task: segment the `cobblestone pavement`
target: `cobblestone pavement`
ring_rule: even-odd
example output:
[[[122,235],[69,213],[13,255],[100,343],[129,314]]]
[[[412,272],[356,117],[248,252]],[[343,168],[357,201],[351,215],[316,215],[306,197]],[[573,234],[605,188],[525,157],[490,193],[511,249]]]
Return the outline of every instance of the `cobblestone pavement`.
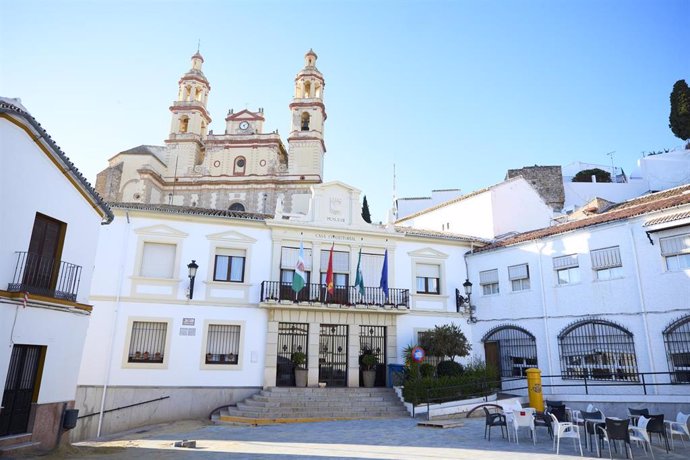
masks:
[[[526,431],[521,432],[519,445],[502,438],[499,427],[494,427],[491,442],[484,439],[484,418],[464,419],[462,427],[443,429],[417,426],[417,421],[410,418],[389,419],[340,421],[253,427],[224,425],[212,425],[190,421],[145,428],[103,440],[78,443],[70,448],[40,458],[44,460],[69,458],[115,460],[136,458],[170,460],[201,460],[234,458],[255,460],[264,459],[422,459],[468,459],[477,460],[507,458],[511,460],[532,459],[558,459],[552,449],[552,443],[545,429],[538,429],[536,446],[532,443]],[[683,447],[677,439],[676,450],[667,455],[657,440],[654,449],[656,460],[690,459],[690,445]],[[571,458],[580,454],[574,449],[572,440],[567,439],[562,442],[560,458]],[[174,448],[173,441],[184,440],[196,440],[196,449]],[[634,447],[634,455],[639,458],[644,454],[641,448]],[[596,453],[588,450],[583,446],[585,456],[596,457]],[[614,452],[614,458],[624,458],[623,454]]]

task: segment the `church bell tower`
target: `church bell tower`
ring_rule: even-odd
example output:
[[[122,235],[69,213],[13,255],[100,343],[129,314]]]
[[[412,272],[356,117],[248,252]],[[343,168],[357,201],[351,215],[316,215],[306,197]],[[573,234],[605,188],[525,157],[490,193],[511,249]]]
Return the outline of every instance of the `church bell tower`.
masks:
[[[295,86],[294,95],[289,107],[292,115],[291,131],[288,140],[288,169],[290,174],[296,176],[300,180],[309,180],[323,182],[323,160],[326,150],[324,140],[324,124],[327,117],[323,100],[323,94],[325,83],[323,76],[316,66],[317,54],[311,49],[304,55],[305,63],[303,69],[298,72],[295,78]]]

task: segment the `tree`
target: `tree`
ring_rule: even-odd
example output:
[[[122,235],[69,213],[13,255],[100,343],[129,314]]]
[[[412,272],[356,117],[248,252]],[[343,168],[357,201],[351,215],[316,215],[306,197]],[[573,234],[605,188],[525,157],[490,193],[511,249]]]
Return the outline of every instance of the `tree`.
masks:
[[[608,183],[612,182],[610,173],[598,168],[594,168],[580,171],[573,177],[572,182],[592,182],[592,176],[595,176],[597,182],[601,182]]]
[[[362,210],[361,214],[364,221],[368,223],[371,223],[371,217],[368,204],[366,195],[365,194],[363,201]]]
[[[690,89],[684,80],[678,80],[674,85],[670,97],[670,103],[671,107],[669,119],[669,126],[675,136],[683,140],[690,140]]]
[[[471,349],[471,345],[460,328],[456,325],[452,323],[440,326],[436,326],[433,330],[421,334],[420,340],[420,344],[427,354],[433,356],[446,357],[450,360],[454,360],[457,357],[463,357],[468,355]]]

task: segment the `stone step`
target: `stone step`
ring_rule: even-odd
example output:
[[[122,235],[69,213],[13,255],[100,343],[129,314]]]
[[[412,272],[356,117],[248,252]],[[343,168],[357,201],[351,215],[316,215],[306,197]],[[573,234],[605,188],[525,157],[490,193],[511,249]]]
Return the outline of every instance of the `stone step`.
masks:
[[[22,434],[17,434],[6,436],[0,437],[0,447],[2,447],[10,445],[19,444],[31,441],[32,433],[20,433]]]
[[[28,441],[24,442],[15,444],[7,445],[0,447],[0,457],[9,457],[13,458],[19,456],[26,456],[36,451],[41,442],[34,442]]]
[[[270,418],[311,417],[319,418],[320,417],[336,417],[340,416],[350,418],[357,417],[393,415],[406,415],[407,413],[404,409],[378,408],[362,408],[359,410],[354,410],[346,411],[329,409],[317,410],[306,410],[300,411],[290,410],[260,411],[244,409],[229,409],[226,414],[231,415],[258,418]]]

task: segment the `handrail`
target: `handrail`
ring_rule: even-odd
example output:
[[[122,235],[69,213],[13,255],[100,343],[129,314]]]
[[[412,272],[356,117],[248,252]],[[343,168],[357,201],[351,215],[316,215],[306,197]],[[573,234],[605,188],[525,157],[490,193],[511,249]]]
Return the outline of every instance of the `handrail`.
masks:
[[[162,400],[169,399],[171,396],[163,396],[163,397],[141,402],[106,410],[103,411],[103,413],[107,413],[116,411],[124,409],[138,406]],[[100,412],[96,412],[94,413],[86,414],[78,417],[78,419],[89,417],[100,414]]]
[[[41,295],[75,302],[79,288],[82,267],[65,261],[59,261],[49,257],[45,257],[38,254],[25,251],[16,251],[16,262],[12,282],[8,284],[8,292],[26,292],[37,295]]]
[[[333,293],[327,293],[327,284],[308,283],[296,294],[292,289],[292,283],[277,281],[261,281],[261,302],[273,301],[306,302],[310,304],[332,304],[353,306],[357,304],[381,307],[389,306],[399,309],[409,309],[409,289],[390,288],[387,297],[380,287],[364,287],[364,294],[361,294],[359,288],[354,286],[334,286]]]

